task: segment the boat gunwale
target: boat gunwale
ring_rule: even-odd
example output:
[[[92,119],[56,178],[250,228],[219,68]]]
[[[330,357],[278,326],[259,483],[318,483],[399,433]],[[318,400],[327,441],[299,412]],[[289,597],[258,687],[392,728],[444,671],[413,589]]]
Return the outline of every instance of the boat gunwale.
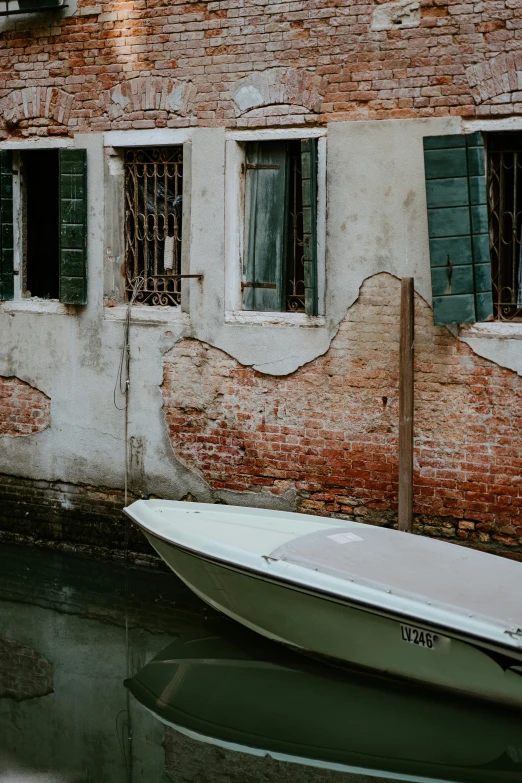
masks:
[[[459,634],[454,628],[432,620],[427,620],[417,615],[411,615],[397,610],[392,612],[380,609],[377,605],[355,598],[350,598],[319,588],[306,586],[292,579],[277,575],[264,573],[250,566],[234,564],[217,556],[203,553],[188,546],[168,539],[149,529],[124,507],[123,512],[149,535],[172,547],[188,553],[198,559],[214,563],[233,571],[250,575],[254,578],[282,585],[290,586],[300,592],[311,595],[319,599],[337,603],[359,610],[368,612],[383,618],[421,626],[430,631],[435,630],[456,640],[471,643],[484,649],[507,654],[516,661],[522,662],[522,649],[518,646],[504,645],[500,642],[468,632]]]

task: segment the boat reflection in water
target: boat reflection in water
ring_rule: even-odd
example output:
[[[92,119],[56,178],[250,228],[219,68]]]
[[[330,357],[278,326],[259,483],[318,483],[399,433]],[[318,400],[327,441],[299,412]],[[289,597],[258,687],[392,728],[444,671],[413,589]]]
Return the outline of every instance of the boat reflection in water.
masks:
[[[433,692],[371,675],[342,671],[302,657],[225,620],[220,624],[183,637],[168,646],[125,684],[138,701],[164,723],[193,738],[232,749],[320,767],[416,781],[490,781],[494,783],[522,781],[522,712]]]

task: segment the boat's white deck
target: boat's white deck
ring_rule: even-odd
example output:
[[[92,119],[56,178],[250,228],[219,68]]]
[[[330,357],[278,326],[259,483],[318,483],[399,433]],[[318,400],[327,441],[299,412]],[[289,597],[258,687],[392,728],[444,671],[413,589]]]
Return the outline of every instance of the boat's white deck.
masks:
[[[208,542],[215,541],[222,545],[244,550],[259,556],[266,556],[274,549],[300,536],[323,530],[332,527],[332,520],[323,518],[289,513],[268,511],[264,509],[255,509],[196,503],[176,503],[161,501],[154,501],[154,532],[170,540],[175,530],[181,531],[189,526],[191,535]],[[353,522],[347,522],[346,527],[358,526]]]
[[[385,592],[449,607],[470,614],[500,620],[508,626],[522,627],[522,564],[453,544],[382,528],[361,525],[347,535],[337,528],[322,530],[301,536],[280,546],[271,553],[272,557],[322,573],[348,580]]]

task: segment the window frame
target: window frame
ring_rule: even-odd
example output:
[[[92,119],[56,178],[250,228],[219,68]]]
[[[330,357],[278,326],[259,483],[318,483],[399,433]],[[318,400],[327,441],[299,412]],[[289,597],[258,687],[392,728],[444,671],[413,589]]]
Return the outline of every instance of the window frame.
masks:
[[[503,337],[517,337],[522,336],[522,319],[514,320],[508,320],[498,319],[495,314],[493,320],[481,321],[476,321],[471,324],[460,327],[460,333],[466,337],[480,338]],[[465,135],[480,132],[484,135],[486,151],[486,168],[488,164],[487,157],[487,137],[489,133],[494,133],[515,131],[522,132],[522,116],[509,116],[501,118],[477,118],[462,120],[460,132]],[[489,200],[488,202],[488,219],[489,217]]]
[[[515,245],[512,251],[515,257],[511,259],[511,265],[505,258],[503,250],[504,242],[503,217],[510,213],[515,215],[515,221],[520,212],[520,204],[517,200],[519,189],[517,190],[516,175],[512,183],[503,183],[502,171],[510,171],[510,166],[504,167],[503,157],[505,153],[513,154],[513,163],[520,177],[522,173],[522,130],[518,129],[484,131],[486,162],[486,182],[488,202],[488,219],[493,302],[493,322],[522,323],[522,307],[518,304],[522,293],[522,289],[519,285],[522,259],[521,248],[522,238],[517,223],[513,233],[515,237]],[[501,284],[509,270],[513,276],[512,296],[516,296],[516,303],[502,301],[501,292],[510,288]],[[490,189],[495,178],[492,174],[494,157],[499,156],[498,167],[498,201],[494,206]],[[501,206],[506,196],[513,193],[513,209],[501,211]],[[511,134],[517,134],[520,144],[507,144],[507,137]],[[515,155],[520,156],[515,164]],[[515,204],[519,207],[518,211],[514,209]],[[513,315],[508,315],[509,310],[513,311]],[[510,184],[515,189],[514,194]],[[492,242],[495,235],[496,242]],[[502,315],[503,309],[506,315]],[[500,141],[499,136],[503,137]]]
[[[75,314],[77,305],[83,306],[87,302],[67,303],[61,298],[46,299],[36,297],[26,298],[23,283],[25,278],[24,259],[25,254],[23,230],[24,214],[23,180],[21,166],[21,153],[34,151],[49,150],[85,150],[82,144],[78,145],[75,138],[56,138],[50,137],[24,140],[20,141],[11,140],[0,143],[0,150],[6,150],[12,152],[13,250],[13,298],[1,301],[2,309],[8,311],[23,311],[64,314]],[[88,263],[88,247],[86,245],[83,263],[86,271]],[[88,192],[85,192],[85,209],[88,210]],[[84,222],[85,235],[88,240],[88,225]],[[85,185],[87,187],[87,173],[84,169]],[[60,257],[60,279],[63,277]],[[82,294],[85,296],[85,286]]]
[[[315,324],[317,320],[322,321],[325,313],[326,203],[327,132],[325,128],[287,128],[244,131],[231,131],[226,134],[225,147],[225,321],[258,324],[275,321],[295,325]],[[279,141],[300,140],[308,138],[316,138],[318,163],[317,180],[317,316],[309,316],[301,312],[295,313],[284,311],[257,311],[244,309],[241,285],[246,233],[245,218],[246,172],[246,142],[278,140]]]
[[[125,151],[132,148],[181,147],[183,159],[182,243],[181,250],[181,274],[190,275],[190,254],[191,190],[191,163],[192,157],[191,128],[172,129],[164,128],[155,128],[147,130],[106,131],[103,136],[105,167],[105,236],[106,260],[104,266],[104,295],[106,300],[116,301],[117,308],[127,308],[127,302],[125,298],[125,279],[121,272],[125,264],[125,192],[124,159]],[[160,313],[169,321],[189,312],[190,288],[190,280],[181,280],[181,301],[179,305],[147,305],[146,309],[152,314],[150,318],[155,319],[154,313]]]
[[[13,299],[4,302],[13,309],[15,303],[32,303],[33,309],[41,304],[42,309],[47,309],[51,311],[66,312],[69,305],[64,305],[57,299],[27,299],[24,295],[23,287],[24,271],[23,220],[23,203],[21,162],[21,153],[35,150],[68,148],[75,149],[74,139],[42,139],[38,141],[10,142],[0,144],[0,149],[10,150],[12,153],[13,179],[13,255],[14,289]]]

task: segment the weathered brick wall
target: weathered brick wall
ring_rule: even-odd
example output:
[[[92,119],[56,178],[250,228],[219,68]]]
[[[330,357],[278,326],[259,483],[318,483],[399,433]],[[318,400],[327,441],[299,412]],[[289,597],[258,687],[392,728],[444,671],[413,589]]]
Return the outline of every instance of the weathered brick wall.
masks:
[[[50,417],[51,401],[49,397],[36,388],[16,377],[0,377],[0,435],[21,436],[33,434],[46,428],[50,423]]]
[[[347,119],[509,113],[521,111],[522,57],[520,4],[515,0],[494,0],[478,4],[449,0],[421,0],[418,12],[405,0],[390,9],[386,3],[346,0],[320,0],[220,2],[98,2],[79,0],[78,15],[62,18],[59,14],[16,23],[0,35],[0,111],[7,134],[64,134],[78,131],[189,125],[259,125]]]
[[[124,490],[60,482],[34,480],[0,473],[0,540],[10,542],[28,542],[100,555],[123,558],[127,549],[132,560],[147,563],[157,560],[146,540],[136,527],[123,515],[124,499]],[[129,494],[128,504],[137,498]]]
[[[174,452],[185,463],[201,472],[213,488],[242,491],[262,489],[277,495],[295,487],[300,512],[354,516],[390,525],[396,520],[398,455],[398,366],[400,282],[385,272],[365,281],[358,300],[349,310],[327,353],[287,377],[268,376],[242,365],[222,351],[188,338],[177,343],[165,357],[163,392],[166,419]],[[420,297],[416,297],[415,380],[415,462],[414,491],[416,523],[419,532],[463,541],[490,550],[522,552],[522,378],[476,355],[444,327],[434,327],[432,310]]]

